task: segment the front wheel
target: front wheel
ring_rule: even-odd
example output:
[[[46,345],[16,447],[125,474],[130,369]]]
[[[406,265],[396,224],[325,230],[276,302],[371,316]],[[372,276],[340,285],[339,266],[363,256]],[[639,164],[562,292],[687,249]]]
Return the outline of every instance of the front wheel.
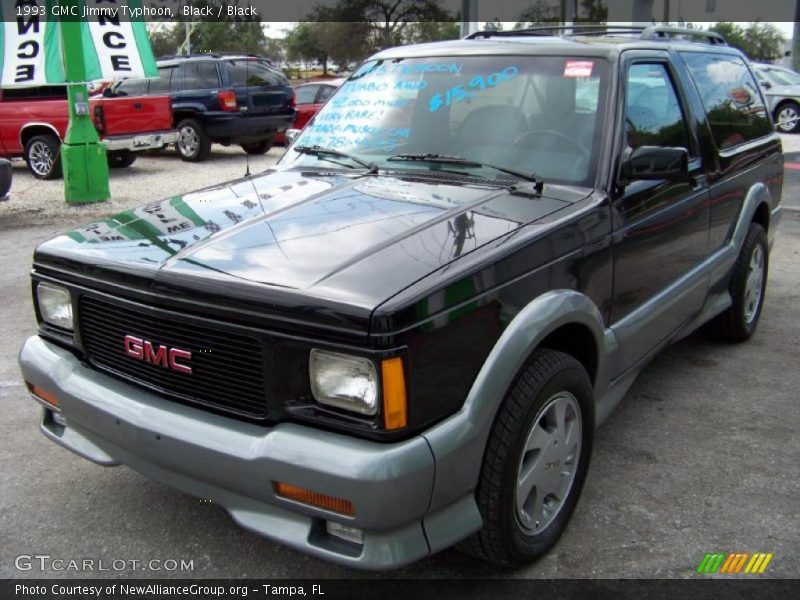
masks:
[[[593,437],[593,396],[591,380],[583,366],[571,356],[554,350],[540,349],[535,352],[504,401],[491,430],[481,470],[476,497],[484,524],[481,530],[460,544],[459,548],[476,557],[506,568],[526,563],[545,553],[561,535],[578,501],[587,472]]]
[[[60,154],[60,141],[56,136],[48,134],[34,136],[30,139],[25,146],[25,159],[29,170],[36,178],[44,180],[57,179],[62,175],[62,168]]]
[[[734,267],[729,287],[732,303],[730,307],[707,324],[707,330],[712,336],[720,340],[730,342],[741,342],[747,340],[756,329],[761,315],[765,295],[768,272],[768,248],[765,230],[759,223],[752,223]]]
[[[793,102],[787,102],[780,105],[775,114],[775,121],[778,130],[783,133],[792,133],[800,131],[800,105]]]

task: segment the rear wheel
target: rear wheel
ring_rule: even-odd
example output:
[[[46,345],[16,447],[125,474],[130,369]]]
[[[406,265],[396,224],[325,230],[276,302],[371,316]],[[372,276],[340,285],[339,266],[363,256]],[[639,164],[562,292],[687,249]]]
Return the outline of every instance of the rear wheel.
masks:
[[[531,561],[546,552],[561,535],[578,501],[587,472],[593,437],[593,398],[590,378],[580,363],[566,353],[545,349],[536,351],[504,401],[491,430],[481,470],[476,497],[484,524],[481,530],[460,544],[460,549],[474,556],[500,566],[515,566]]]
[[[110,168],[125,168],[131,166],[137,158],[135,152],[125,151],[120,151],[116,152],[112,152],[107,154],[107,161]]]
[[[734,342],[744,341],[750,337],[757,327],[761,314],[765,295],[768,272],[768,248],[765,230],[760,224],[752,223],[734,267],[729,286],[729,291],[733,304],[725,311],[708,323],[707,330],[712,336],[723,341]]]
[[[268,138],[257,142],[244,143],[240,145],[246,153],[250,155],[262,155],[269,151],[273,144],[272,138]]]
[[[28,167],[31,172],[36,178],[46,180],[59,178],[62,174],[62,168],[60,156],[60,141],[56,136],[48,134],[33,136],[27,143],[25,147],[25,159]]]
[[[778,130],[784,133],[792,133],[800,131],[800,105],[794,102],[785,102],[779,106],[775,113],[775,121]]]
[[[177,128],[179,135],[176,145],[176,149],[182,160],[190,162],[199,162],[204,160],[209,156],[211,148],[211,141],[200,123],[193,119],[185,119],[179,123]]]

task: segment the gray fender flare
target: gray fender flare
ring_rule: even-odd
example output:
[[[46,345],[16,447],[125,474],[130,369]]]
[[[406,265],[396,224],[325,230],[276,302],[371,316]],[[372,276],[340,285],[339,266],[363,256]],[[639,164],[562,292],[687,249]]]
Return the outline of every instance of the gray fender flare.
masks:
[[[436,478],[429,511],[435,511],[451,504],[473,492],[477,484],[486,444],[496,414],[516,376],[530,355],[547,335],[562,325],[577,323],[587,326],[592,332],[597,346],[598,365],[595,389],[605,384],[605,358],[609,341],[599,309],[587,296],[573,290],[554,290],[535,299],[520,311],[506,328],[493,348],[476,378],[461,409],[455,414],[423,434],[430,446],[436,461]]]

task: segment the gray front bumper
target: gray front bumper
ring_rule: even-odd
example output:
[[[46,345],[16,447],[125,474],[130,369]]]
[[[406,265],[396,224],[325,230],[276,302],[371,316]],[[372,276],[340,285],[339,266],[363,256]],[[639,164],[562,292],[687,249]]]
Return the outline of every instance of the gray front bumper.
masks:
[[[84,366],[73,354],[36,336],[28,339],[20,352],[19,363],[25,380],[57,396],[66,427],[56,424],[46,404],[41,429],[48,438],[83,457],[105,466],[124,464],[153,479],[225,507],[239,525],[307,553],[360,568],[379,569],[395,567],[412,562],[442,547],[443,539],[429,546],[423,525],[434,485],[434,460],[427,442],[419,436],[398,444],[381,444],[288,423],[267,427],[245,423],[164,400]],[[277,496],[272,485],[277,480],[352,501],[356,516],[350,517],[310,507]],[[325,532],[325,519],[364,529],[363,548],[342,543]],[[448,522],[457,526],[449,516],[455,507],[431,517],[433,530]],[[471,531],[448,531],[454,542]]]

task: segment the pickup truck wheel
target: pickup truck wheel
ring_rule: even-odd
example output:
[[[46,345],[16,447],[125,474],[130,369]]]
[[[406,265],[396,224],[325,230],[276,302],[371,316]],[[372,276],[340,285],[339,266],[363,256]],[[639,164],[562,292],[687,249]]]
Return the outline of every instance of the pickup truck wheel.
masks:
[[[775,113],[775,122],[778,130],[784,133],[792,133],[800,131],[800,105],[794,102],[785,102],[778,107]]]
[[[476,557],[503,567],[515,566],[528,562],[545,553],[561,535],[577,503],[587,472],[593,437],[593,393],[590,378],[581,363],[565,353],[541,348],[535,352],[503,402],[489,436],[476,493],[476,499],[484,524],[482,529],[459,545],[460,549]]]
[[[134,152],[124,151],[108,153],[107,157],[107,161],[110,168],[126,168],[132,165],[135,161],[137,157]]]
[[[272,138],[267,138],[269,139],[258,141],[260,142],[245,143],[241,144],[242,149],[249,155],[262,155],[269,151],[273,145]]]
[[[729,342],[742,342],[749,338],[757,327],[764,301],[768,271],[768,249],[765,230],[760,224],[752,223],[734,267],[729,286],[729,291],[733,304],[725,311],[708,323],[707,330],[712,337]]]
[[[45,134],[32,137],[27,143],[25,147],[25,159],[29,170],[36,178],[46,180],[59,178],[62,174],[62,168],[60,156],[60,140],[54,135]]]
[[[199,162],[204,160],[209,156],[211,148],[211,141],[200,123],[193,119],[185,119],[178,124],[178,128],[179,137],[176,143],[176,148],[179,155],[182,160],[190,162]]]

